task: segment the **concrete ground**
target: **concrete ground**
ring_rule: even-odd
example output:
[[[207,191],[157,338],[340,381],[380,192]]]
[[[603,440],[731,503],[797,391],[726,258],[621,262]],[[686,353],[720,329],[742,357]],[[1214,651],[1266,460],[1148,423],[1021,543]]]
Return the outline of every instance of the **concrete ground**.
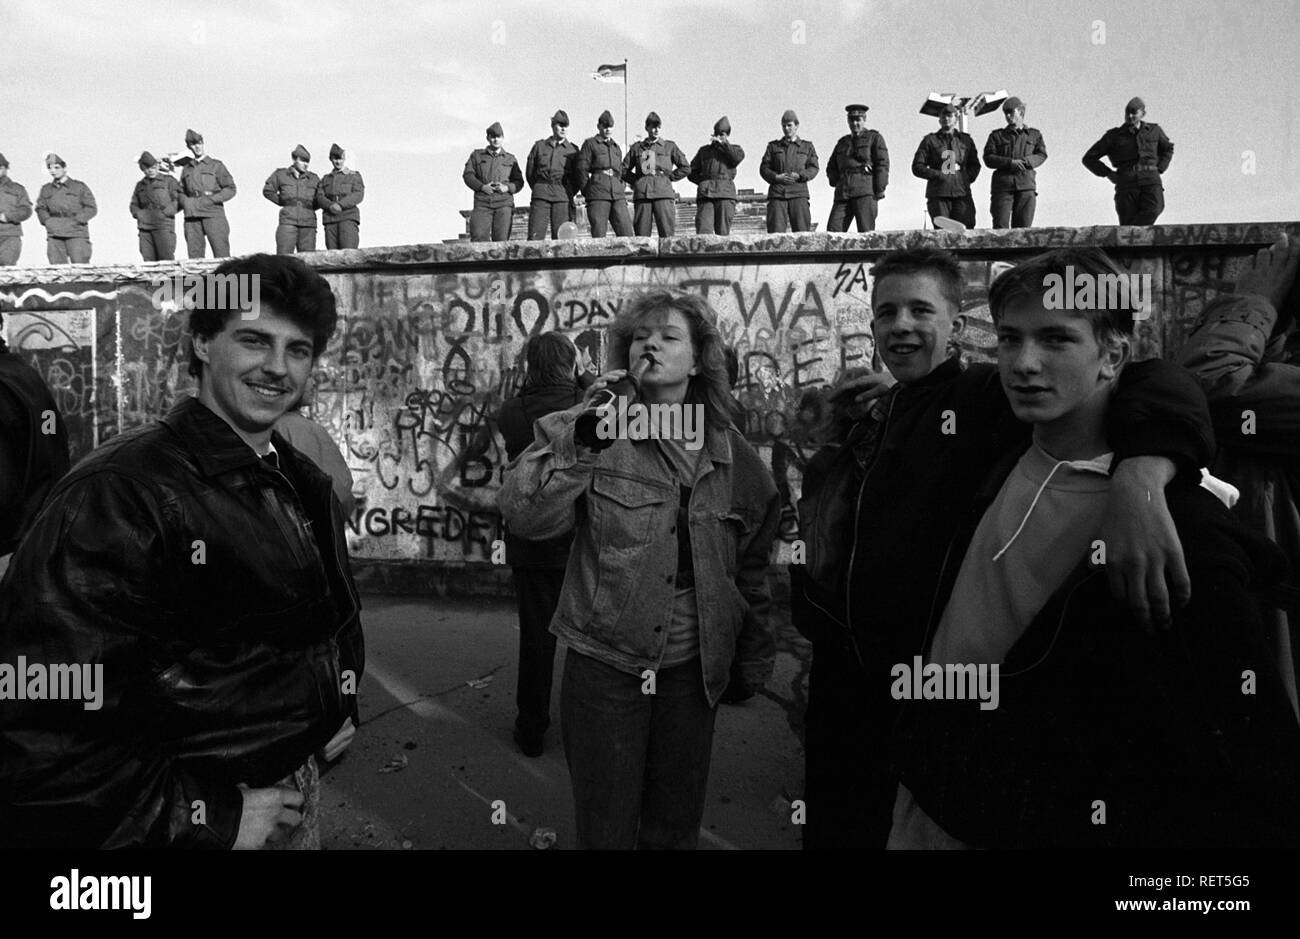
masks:
[[[513,601],[367,596],[363,615],[368,662],[359,693],[363,723],[347,753],[322,777],[322,843],[327,850],[372,849],[527,849],[537,829],[553,829],[556,849],[574,847],[574,825],[569,778],[560,743],[558,703],[563,647],[557,652],[551,726],[543,756],[531,760],[519,753],[511,738],[514,716],[518,629]],[[787,625],[780,631],[775,676],[764,692],[739,705],[720,705],[700,848],[727,849],[799,849],[800,835],[789,804],[803,793],[802,723],[811,646]]]

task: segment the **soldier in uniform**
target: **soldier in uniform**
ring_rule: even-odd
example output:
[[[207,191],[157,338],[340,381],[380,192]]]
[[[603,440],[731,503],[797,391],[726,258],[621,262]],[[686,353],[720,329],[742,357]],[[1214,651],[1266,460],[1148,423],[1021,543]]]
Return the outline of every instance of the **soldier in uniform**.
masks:
[[[325,235],[325,245],[327,250],[354,248],[359,247],[359,229],[360,213],[357,207],[364,198],[365,190],[363,178],[359,172],[346,166],[347,154],[338,144],[333,143],[328,154],[334,169],[322,178],[316,192],[315,205],[322,210]]]
[[[463,181],[475,194],[469,223],[470,241],[509,241],[514,203],[513,195],[522,189],[524,181],[517,159],[501,147],[505,132],[499,122],[495,122],[485,131],[489,146],[472,151],[463,171]]]
[[[1002,104],[1007,126],[993,131],[986,142],[983,159],[986,166],[994,171],[991,183],[991,212],[994,229],[1021,228],[1032,227],[1036,204],[1036,168],[1046,160],[1047,154],[1041,132],[1025,125],[1025,107],[1020,98],[1012,96]]]
[[[827,225],[828,232],[848,232],[850,219],[856,220],[858,232],[874,231],[878,201],[883,199],[888,182],[889,156],[883,136],[877,131],[866,127],[868,106],[864,104],[852,104],[845,107],[850,134],[843,136],[837,143],[828,162],[827,177],[835,192],[833,206]]]
[[[652,222],[660,237],[672,236],[675,231],[675,207],[676,193],[671,183],[687,177],[690,163],[675,142],[661,137],[661,118],[651,110],[645,121],[647,137],[632,146],[625,162],[624,178],[633,184],[634,213],[633,226],[636,236],[647,236],[651,234]]]
[[[194,157],[183,168],[181,176],[181,205],[184,210],[184,230],[189,258],[204,258],[206,253],[205,238],[210,244],[215,258],[230,257],[229,226],[223,205],[236,195],[236,184],[223,162],[206,155],[203,135],[188,128],[184,140]]]
[[[598,119],[596,136],[587,138],[580,149],[577,161],[577,180],[588,208],[591,236],[595,238],[605,237],[608,226],[612,224],[616,236],[629,236],[633,233],[631,217],[628,210],[622,173],[622,150],[612,136],[614,121],[609,111],[605,109]]]
[[[97,204],[88,186],[67,176],[65,162],[59,155],[51,153],[46,156],[46,164],[52,176],[52,182],[43,185],[36,204],[36,215],[47,231],[47,256],[50,264],[89,263],[92,251],[87,222],[97,214]]]
[[[1171,162],[1174,145],[1157,124],[1144,122],[1146,110],[1144,100],[1136,97],[1126,104],[1125,124],[1108,130],[1085,154],[1082,162],[1093,174],[1111,180],[1115,186],[1115,205],[1120,225],[1153,225],[1165,208],[1161,178]],[[1101,161],[1103,157],[1111,159],[1113,170]]]
[[[927,209],[932,219],[947,217],[961,222],[968,228],[975,228],[976,216],[971,186],[981,171],[979,152],[973,140],[969,135],[957,130],[958,112],[955,106],[946,105],[939,116],[940,130],[925,136],[915,154],[912,169],[916,177],[928,180],[926,188]]]
[[[794,110],[787,110],[781,117],[783,136],[768,143],[760,165],[760,176],[770,185],[767,200],[767,232],[773,233],[791,230],[797,232],[812,231],[807,182],[816,176],[819,169],[819,160],[812,142],[798,138],[799,121]]]
[[[130,203],[130,212],[137,222],[140,252],[143,261],[174,260],[176,241],[174,218],[179,210],[179,186],[174,177],[161,171],[158,161],[150,152],[144,150],[137,163],[145,175],[136,183]]]
[[[320,178],[308,169],[311,154],[299,143],[291,153],[291,166],[274,170],[267,179],[262,192],[266,199],[281,207],[275,237],[277,255],[316,250],[317,222],[315,204]]]
[[[696,221],[696,233],[728,235],[735,212],[737,193],[735,185],[736,168],[745,156],[743,149],[728,140],[732,129],[728,117],[724,116],[715,123],[710,143],[700,148],[691,162],[688,180],[698,185]]]
[[[8,176],[9,164],[4,155],[0,153],[0,266],[11,266],[16,265],[21,254],[22,245],[21,234],[21,223],[32,215],[33,208],[26,189]]]
[[[574,219],[574,182],[578,147],[567,139],[568,115],[564,110],[557,110],[551,119],[551,136],[535,142],[527,157],[525,176],[531,191],[528,240],[545,240],[549,222],[550,238],[558,237],[560,226]]]

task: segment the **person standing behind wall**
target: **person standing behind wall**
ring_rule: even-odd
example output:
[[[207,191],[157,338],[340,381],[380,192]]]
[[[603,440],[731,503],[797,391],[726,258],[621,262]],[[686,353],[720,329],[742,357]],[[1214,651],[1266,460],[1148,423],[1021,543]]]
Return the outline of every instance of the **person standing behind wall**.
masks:
[[[1157,124],[1144,122],[1146,110],[1144,101],[1136,96],[1127,103],[1125,111],[1125,123],[1109,130],[1085,153],[1082,163],[1093,174],[1110,180],[1115,186],[1115,206],[1119,225],[1150,225],[1155,223],[1165,207],[1161,177],[1171,162],[1174,145]],[[1102,158],[1108,158],[1114,166],[1113,170],[1102,163]]]
[[[560,226],[575,219],[574,186],[578,147],[566,138],[569,118],[565,111],[557,110],[551,119],[551,136],[535,142],[527,157],[525,177],[531,190],[528,239],[533,240],[546,240],[549,222],[550,237],[558,239]]]
[[[551,696],[556,639],[549,628],[563,586],[573,535],[572,531],[549,539],[531,540],[516,536],[507,528],[506,547],[516,590],[520,632],[515,741],[525,756],[536,757],[543,753],[543,737],[550,724],[549,708]],[[497,418],[509,461],[515,460],[534,440],[534,422],[545,415],[570,409],[582,400],[583,390],[576,377],[577,350],[571,340],[559,333],[546,333],[529,340],[525,356],[527,370],[524,384],[518,395],[504,402]]]
[[[798,135],[799,120],[794,110],[786,110],[782,116],[783,137],[768,143],[760,165],[760,175],[769,185],[767,204],[767,229],[768,233],[812,231],[807,182],[817,175],[819,168],[818,156],[812,142],[800,139]]]
[[[33,207],[25,187],[8,177],[9,164],[4,155],[0,153],[0,267],[17,265],[22,250],[21,223],[32,216]]]
[[[1007,126],[993,131],[986,142],[983,159],[986,166],[993,170],[990,206],[994,229],[1027,228],[1032,226],[1036,207],[1036,168],[1048,159],[1041,132],[1025,125],[1025,106],[1018,97],[1010,97],[1002,104]]]
[[[281,207],[275,238],[277,255],[315,250],[317,225],[315,203],[320,180],[316,174],[309,171],[310,153],[299,143],[291,153],[291,166],[274,170],[264,185],[263,194],[266,199]]]
[[[591,237],[596,238],[604,237],[611,223],[617,237],[631,236],[633,231],[622,174],[623,154],[613,135],[614,119],[607,109],[598,118],[597,135],[586,139],[580,149],[576,165],[577,180],[588,208]]]
[[[836,194],[826,230],[833,232],[848,232],[850,220],[855,220],[859,232],[874,231],[878,201],[883,199],[888,182],[889,156],[883,136],[877,131],[866,127],[868,106],[864,104],[846,105],[847,118],[851,133],[838,140],[827,166],[827,177]]]
[[[59,155],[51,153],[46,156],[46,163],[53,180],[42,187],[36,206],[36,215],[47,231],[47,256],[50,264],[90,263],[92,251],[87,224],[97,213],[97,205],[89,186],[66,175],[66,163]]]
[[[149,151],[143,151],[137,164],[145,175],[135,185],[130,205],[130,212],[137,222],[140,252],[143,261],[174,260],[176,239],[174,218],[179,210],[179,187],[177,181],[169,174],[161,172],[158,161]]]
[[[359,244],[359,229],[360,213],[357,207],[364,198],[365,192],[364,181],[360,173],[346,165],[347,153],[335,142],[330,148],[329,155],[333,170],[321,179],[315,198],[315,205],[322,210],[327,250],[357,248]]]
[[[503,149],[504,130],[499,122],[494,122],[486,131],[488,147],[473,150],[466,163],[462,177],[465,185],[475,192],[469,223],[471,241],[507,241],[510,237],[515,193],[523,189],[524,181],[517,159]]]
[[[737,191],[735,185],[736,168],[745,156],[743,148],[728,141],[732,128],[727,116],[723,116],[715,124],[710,142],[698,150],[690,165],[689,181],[697,184],[696,233],[703,234],[729,235],[737,201]]]
[[[939,115],[940,130],[926,135],[921,142],[914,157],[912,168],[914,176],[928,181],[926,188],[927,209],[932,220],[944,217],[960,222],[970,229],[976,226],[976,211],[970,187],[981,171],[979,152],[972,137],[958,130],[958,111],[953,105],[946,105]]]
[[[194,157],[183,168],[181,176],[181,205],[185,213],[184,230],[189,258],[193,259],[206,257],[205,238],[211,245],[214,258],[230,257],[229,225],[223,204],[236,196],[236,184],[222,161],[206,155],[204,137],[192,129],[187,129],[184,141]]]

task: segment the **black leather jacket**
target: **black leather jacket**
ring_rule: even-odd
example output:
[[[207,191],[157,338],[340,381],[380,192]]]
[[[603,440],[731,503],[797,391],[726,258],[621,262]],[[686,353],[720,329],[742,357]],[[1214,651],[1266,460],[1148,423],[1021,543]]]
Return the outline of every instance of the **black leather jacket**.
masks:
[[[195,399],[186,399],[159,422],[120,436],[89,455],[55,488],[0,584],[0,663],[102,664],[101,707],[87,710],[85,701],[7,700],[0,704],[0,847],[231,847],[238,832],[242,801],[237,784],[268,787],[297,768],[357,712],[355,695],[346,691],[348,669],[359,684],[364,661],[359,599],[348,567],[341,512],[328,477],[274,434],[281,471],[260,460],[225,421]]]

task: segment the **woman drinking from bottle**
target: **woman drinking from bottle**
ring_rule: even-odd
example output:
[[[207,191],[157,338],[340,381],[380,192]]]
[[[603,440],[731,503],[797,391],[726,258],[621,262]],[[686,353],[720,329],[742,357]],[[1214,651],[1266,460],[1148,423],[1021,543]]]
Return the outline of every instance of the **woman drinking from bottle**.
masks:
[[[608,331],[609,362],[619,367],[598,377],[581,405],[538,419],[533,444],[506,467],[499,505],[511,533],[532,540],[576,532],[552,631],[568,647],[561,687],[562,738],[573,786],[579,848],[695,848],[703,812],[717,705],[738,660],[737,678],[754,690],[771,675],[775,649],[766,574],[780,511],[776,486],[757,455],[735,426],[722,342],[712,312],[701,297],[658,288],[631,298]],[[639,378],[636,403],[646,406],[650,422],[616,424],[625,435],[612,440],[574,431],[580,415],[625,386],[630,365]],[[689,408],[702,417],[703,439],[684,440],[682,414]]]

